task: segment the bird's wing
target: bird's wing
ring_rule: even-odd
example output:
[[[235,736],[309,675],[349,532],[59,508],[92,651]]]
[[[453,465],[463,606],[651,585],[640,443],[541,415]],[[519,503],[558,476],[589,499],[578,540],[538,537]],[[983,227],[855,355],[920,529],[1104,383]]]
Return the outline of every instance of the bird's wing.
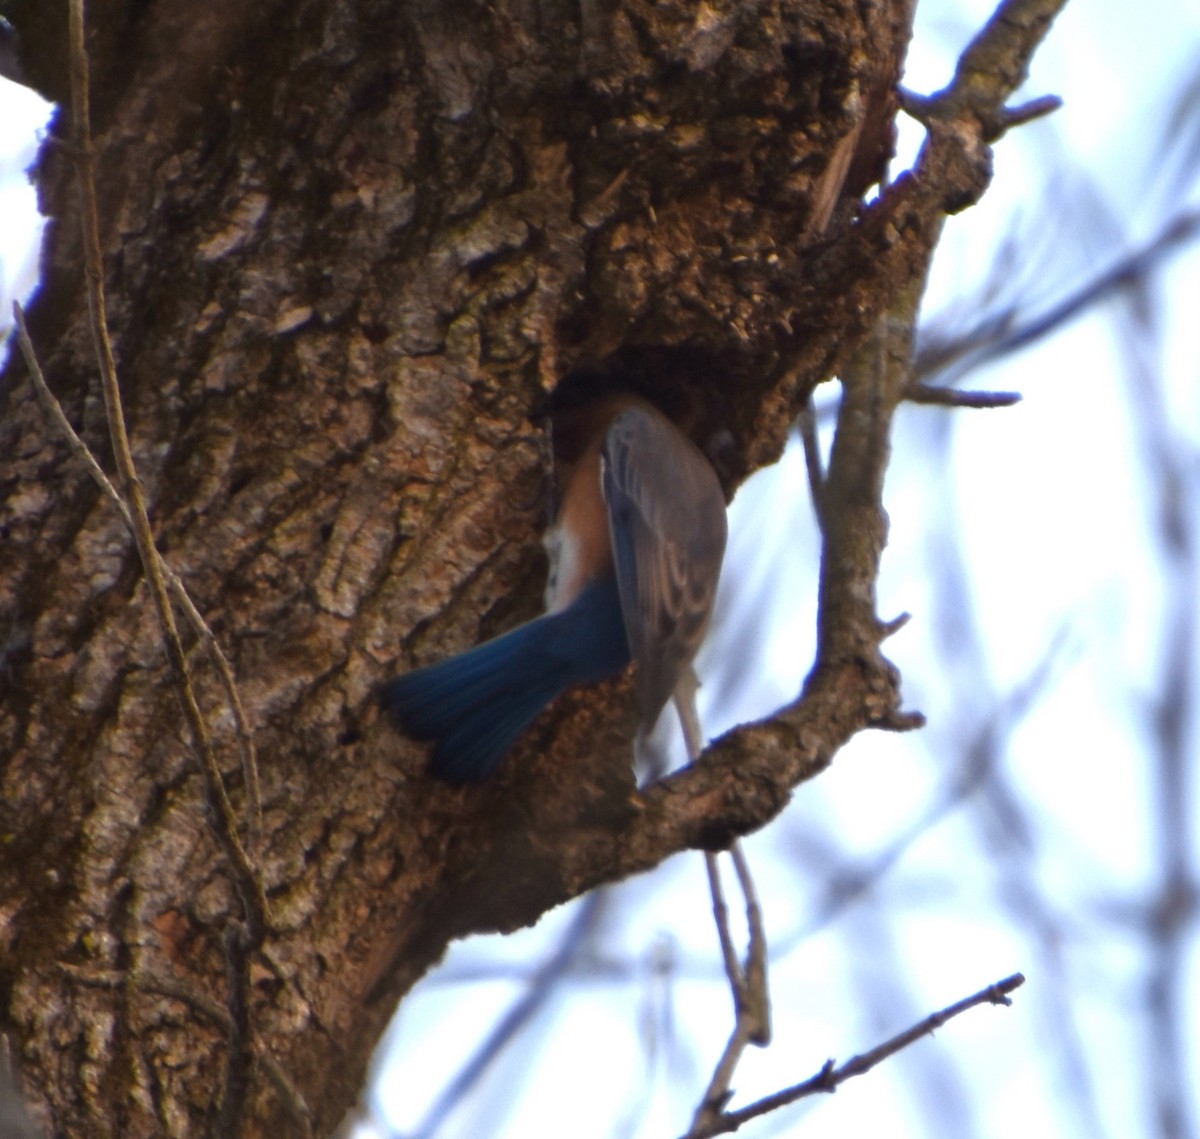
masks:
[[[639,704],[645,726],[653,724],[698,650],[709,622],[726,541],[725,499],[714,471],[699,449],[658,411],[639,405],[618,413],[607,431],[602,456],[602,488],[607,509],[622,611],[632,657],[636,661]]]

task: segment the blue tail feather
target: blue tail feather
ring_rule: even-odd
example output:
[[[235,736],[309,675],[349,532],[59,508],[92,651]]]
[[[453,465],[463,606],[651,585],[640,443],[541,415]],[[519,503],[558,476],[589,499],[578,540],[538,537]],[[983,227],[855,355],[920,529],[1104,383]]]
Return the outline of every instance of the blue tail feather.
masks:
[[[620,672],[630,660],[615,577],[607,575],[591,583],[566,610],[536,619],[460,655],[384,683],[378,699],[395,723],[414,739],[435,741],[431,768],[436,776],[455,783],[480,781],[488,776],[513,746],[519,736],[554,698],[573,685],[596,682]]]

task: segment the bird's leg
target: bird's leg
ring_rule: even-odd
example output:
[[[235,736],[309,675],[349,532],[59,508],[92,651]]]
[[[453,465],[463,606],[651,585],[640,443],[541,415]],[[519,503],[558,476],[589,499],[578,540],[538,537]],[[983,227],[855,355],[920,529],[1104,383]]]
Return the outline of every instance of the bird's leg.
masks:
[[[705,740],[698,715],[695,697],[700,684],[690,663],[681,674],[674,690],[673,699],[679,718],[684,737],[689,762],[695,762],[703,750]]]

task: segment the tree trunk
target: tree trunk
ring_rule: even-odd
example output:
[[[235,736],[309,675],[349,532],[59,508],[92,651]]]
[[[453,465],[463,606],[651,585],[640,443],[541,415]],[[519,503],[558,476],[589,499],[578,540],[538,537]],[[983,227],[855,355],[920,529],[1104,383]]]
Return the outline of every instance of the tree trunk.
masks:
[[[370,1054],[396,1002],[458,936],[531,924],[549,907],[690,847],[716,847],[770,819],[856,729],[897,722],[897,679],[879,653],[871,587],[884,529],[875,489],[841,501],[846,542],[866,541],[865,599],[845,566],[858,623],[836,642],[837,598],[822,595],[823,658],[790,716],[727,741],[697,767],[638,795],[629,766],[634,715],[628,679],[563,697],[485,787],[447,788],[424,774],[425,751],[380,722],[371,693],[381,678],[446,656],[534,614],[542,587],[546,468],[538,407],[562,377],[623,374],[654,398],[711,456],[727,489],[780,453],[788,427],[816,383],[847,367],[883,314],[920,285],[942,214],[979,194],[987,172],[927,165],[866,209],[860,200],[888,159],[910,0],[791,0],[738,4],[433,0],[265,3],[96,0],[89,12],[94,147],[110,326],[132,445],[158,545],[233,661],[257,748],[265,818],[255,836],[229,705],[202,649],[192,653],[199,703],[271,911],[266,939],[249,964],[253,1070],[226,1063],[241,1023],[230,931],[243,928],[244,903],[214,829],[135,544],[43,411],[17,355],[0,381],[0,779],[0,1021],[33,1111],[56,1135],[197,1136],[222,1122],[267,1137],[303,1132],[329,1133],[358,1093]],[[36,170],[48,227],[42,287],[28,322],[49,384],[104,467],[113,469],[86,305],[74,150],[62,111]],[[67,101],[66,23],[59,4],[11,5],[28,77],[50,96]],[[887,425],[858,460],[882,474]]]

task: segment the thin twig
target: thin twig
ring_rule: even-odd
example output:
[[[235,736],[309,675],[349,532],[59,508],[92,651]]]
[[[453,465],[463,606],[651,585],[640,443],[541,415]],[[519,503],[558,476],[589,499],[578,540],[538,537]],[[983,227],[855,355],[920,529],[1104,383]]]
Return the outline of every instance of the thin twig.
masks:
[[[250,977],[250,948],[246,927],[238,923],[231,923],[225,928],[223,940],[226,959],[226,971],[228,990],[229,1030],[227,1036],[225,1074],[218,1116],[218,1134],[229,1139],[238,1139],[243,1134],[246,1120],[245,1109],[251,1086],[254,1062],[252,1037]]]
[[[1024,976],[1018,973],[993,984],[937,1012],[865,1053],[858,1054],[839,1066],[831,1059],[812,1077],[736,1111],[721,1114],[701,1127],[693,1126],[683,1139],[707,1139],[711,1136],[733,1132],[751,1120],[815,1094],[830,1093],[847,1080],[864,1074],[885,1060],[924,1036],[929,1035],[955,1017],[981,1004],[1011,1005],[1009,994],[1024,983]]]
[[[720,878],[720,872],[717,854],[705,851],[704,857],[710,892],[715,925],[717,929],[723,964],[733,997],[735,1017],[739,1012],[742,1001],[741,996],[742,976],[729,924],[729,915]]]
[[[250,952],[264,942],[268,927],[268,910],[261,880],[238,835],[236,819],[199,704],[168,591],[164,564],[155,543],[142,488],[127,433],[117,372],[108,328],[90,125],[88,60],[85,43],[84,0],[69,0],[69,56],[72,118],[81,201],[82,240],[91,330],[100,373],[110,439],[134,537],[189,732],[192,750],[199,760],[206,791],[207,818],[228,863],[241,900],[244,928],[233,926],[226,933],[227,964],[230,977],[228,1052],[220,1115],[222,1133],[236,1135],[241,1132],[253,1069],[252,1030],[250,1015]]]
[[[723,963],[734,1005],[734,1028],[696,1111],[693,1126],[718,1114],[730,1096],[729,1086],[735,1069],[748,1043],[766,1046],[770,1038],[769,996],[767,991],[766,942],[758,899],[740,841],[734,840],[731,850],[746,906],[748,933],[748,946],[745,964],[739,962],[729,923],[729,916],[721,881],[717,853],[704,851],[706,870]],[[700,759],[704,738],[695,703],[696,676],[689,666],[677,685],[673,700],[679,717],[689,759],[693,763]]]
[[[1009,391],[975,391],[930,385],[915,379],[907,384],[903,393],[903,398],[913,403],[961,408],[973,408],[982,409],[1008,407],[1020,402],[1022,398],[1021,393]]]
[[[1063,100],[1058,96],[1050,94],[1037,97],[1022,104],[1002,109],[997,138],[1006,131],[1029,123],[1058,111],[1062,106]]]
[[[189,667],[167,591],[162,561],[154,541],[143,491],[128,439],[114,357],[108,331],[90,125],[88,62],[84,39],[84,0],[69,0],[71,101],[81,196],[82,233],[88,300],[94,345],[99,366],[109,432],[124,498],[129,505],[135,540],[190,733],[193,750],[201,762],[211,825],[232,869],[252,938],[261,944],[267,925],[267,905],[258,874],[238,837],[234,810],[228,797],[206,725],[197,702]]]
[[[734,1028],[695,1113],[693,1127],[719,1114],[731,1094],[729,1087],[735,1069],[748,1043],[766,1046],[770,1038],[769,998],[767,989],[766,942],[758,899],[740,841],[734,840],[731,851],[746,905],[748,944],[745,963],[739,963],[729,924],[729,916],[721,881],[717,854],[708,850],[704,854],[713,911],[724,967],[734,1004]],[[696,678],[690,667],[677,685],[674,698],[690,762],[694,763],[700,758],[704,738],[695,704]]]
[[[748,930],[748,949],[744,972],[744,996],[747,1018],[750,1025],[750,1042],[761,1047],[769,1044],[771,1036],[771,1024],[767,975],[767,945],[761,906],[742,844],[739,839],[732,844],[730,852],[745,901]]]
[[[241,700],[232,666],[208,624],[194,604],[181,579],[171,566],[163,560],[163,571],[172,593],[199,640],[212,659],[232,710],[241,752],[241,760],[252,816],[256,827],[261,831],[262,819],[261,795],[253,737]],[[59,402],[47,385],[28,332],[24,311],[18,302],[13,302],[13,311],[19,345],[37,392],[47,413],[65,438],[71,450],[82,462],[98,487],[115,506],[132,536],[135,524],[128,506],[99,464],[88,446],[68,420]]]
[[[767,984],[767,950],[760,905],[741,843],[735,841],[730,851],[745,901],[748,930],[748,944],[745,963],[738,961],[729,927],[728,912],[721,884],[716,854],[706,852],[705,857],[715,920],[721,945],[723,961],[733,998],[735,1015],[734,1027],[693,1117],[692,1130],[702,1129],[719,1117],[732,1094],[730,1086],[734,1072],[748,1044],[764,1047],[770,1042],[769,994]]]
[[[739,1016],[735,1021],[734,1029],[716,1066],[707,1088],[694,1114],[688,1136],[702,1134],[716,1121],[723,1118],[723,1109],[733,1095],[730,1085],[734,1071],[749,1041],[749,1029],[745,1020]]]

